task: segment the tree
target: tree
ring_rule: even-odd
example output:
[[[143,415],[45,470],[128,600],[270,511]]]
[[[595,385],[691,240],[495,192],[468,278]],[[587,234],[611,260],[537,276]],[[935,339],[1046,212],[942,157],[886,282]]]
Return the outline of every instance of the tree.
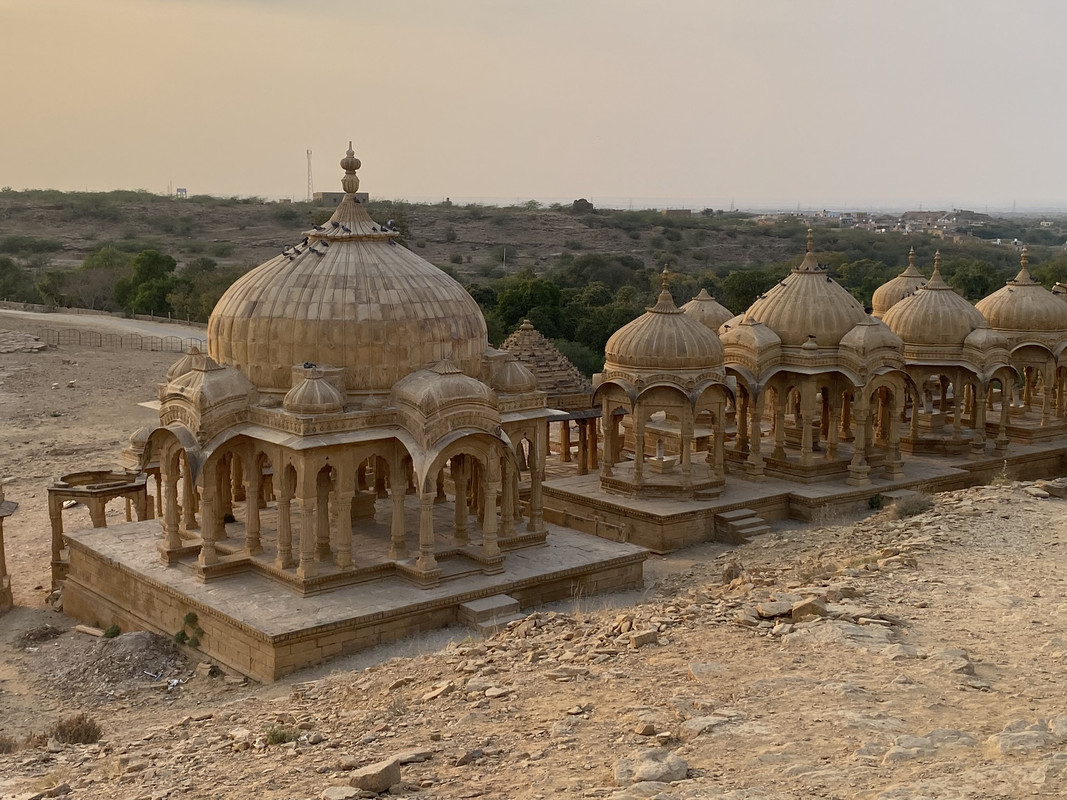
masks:
[[[115,298],[121,306],[131,313],[150,313],[165,314],[173,310],[167,299],[168,294],[174,290],[177,284],[173,274],[178,262],[170,256],[150,249],[142,251],[135,256],[132,262],[132,275],[119,280],[115,286]]]

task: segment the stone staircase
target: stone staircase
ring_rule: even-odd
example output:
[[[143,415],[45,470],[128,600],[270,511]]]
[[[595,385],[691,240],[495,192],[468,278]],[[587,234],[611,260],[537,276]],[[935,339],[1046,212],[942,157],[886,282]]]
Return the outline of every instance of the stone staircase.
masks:
[[[527,615],[521,613],[518,601],[506,594],[500,594],[470,601],[459,606],[458,618],[461,623],[481,634],[487,636],[500,630],[509,622],[523,618]]]
[[[755,511],[745,508],[720,513],[715,515],[715,524],[716,540],[734,544],[741,544],[746,542],[750,537],[769,532],[771,528]]]

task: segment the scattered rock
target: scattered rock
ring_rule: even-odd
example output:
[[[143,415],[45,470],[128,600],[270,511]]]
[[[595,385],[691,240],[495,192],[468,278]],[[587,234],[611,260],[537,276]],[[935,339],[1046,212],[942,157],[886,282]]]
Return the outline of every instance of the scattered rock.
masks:
[[[617,786],[628,786],[635,783],[650,781],[667,783],[685,779],[688,772],[688,765],[674,753],[664,748],[639,750],[621,759],[615,764],[614,775]]]
[[[349,777],[349,785],[356,788],[377,793],[381,793],[386,791],[401,780],[401,767],[399,762],[395,757],[373,763],[353,771]]]

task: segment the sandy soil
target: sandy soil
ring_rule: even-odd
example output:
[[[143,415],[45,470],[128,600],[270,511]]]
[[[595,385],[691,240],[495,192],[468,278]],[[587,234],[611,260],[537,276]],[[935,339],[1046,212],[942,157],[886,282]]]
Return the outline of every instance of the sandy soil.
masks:
[[[937,496],[933,509],[899,520],[890,512],[814,526],[785,525],[738,548],[704,545],[648,562],[646,591],[605,598],[587,598],[542,611],[484,641],[455,629],[324,666],[266,688],[213,677],[162,639],[122,637],[110,643],[70,631],[74,622],[44,605],[48,584],[47,481],[72,467],[114,461],[127,435],[153,416],[135,403],[149,398],[174,354],[61,348],[0,356],[0,466],[8,498],[22,506],[6,523],[7,553],[19,607],[0,620],[0,734],[22,739],[75,710],[86,710],[103,725],[105,739],[96,745],[39,744],[0,757],[0,798],[68,795],[77,798],[339,798],[359,796],[358,770],[386,758],[405,762],[390,793],[425,798],[657,797],[662,798],[1006,798],[1067,796],[1067,695],[1063,679],[1067,647],[1067,499],[1033,497],[1029,483],[984,487]],[[620,759],[669,753],[682,762],[682,772],[629,786]],[[0,314],[0,330],[28,324]]]

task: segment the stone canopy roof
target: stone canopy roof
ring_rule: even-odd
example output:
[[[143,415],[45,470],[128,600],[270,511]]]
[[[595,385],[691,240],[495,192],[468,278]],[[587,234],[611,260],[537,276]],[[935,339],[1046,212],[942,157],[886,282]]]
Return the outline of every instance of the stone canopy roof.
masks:
[[[503,341],[501,349],[514,355],[519,362],[531,371],[536,379],[538,389],[547,393],[549,406],[566,410],[587,408],[591,405],[592,387],[589,381],[562,353],[535,328],[529,320],[524,320],[521,326]]]

